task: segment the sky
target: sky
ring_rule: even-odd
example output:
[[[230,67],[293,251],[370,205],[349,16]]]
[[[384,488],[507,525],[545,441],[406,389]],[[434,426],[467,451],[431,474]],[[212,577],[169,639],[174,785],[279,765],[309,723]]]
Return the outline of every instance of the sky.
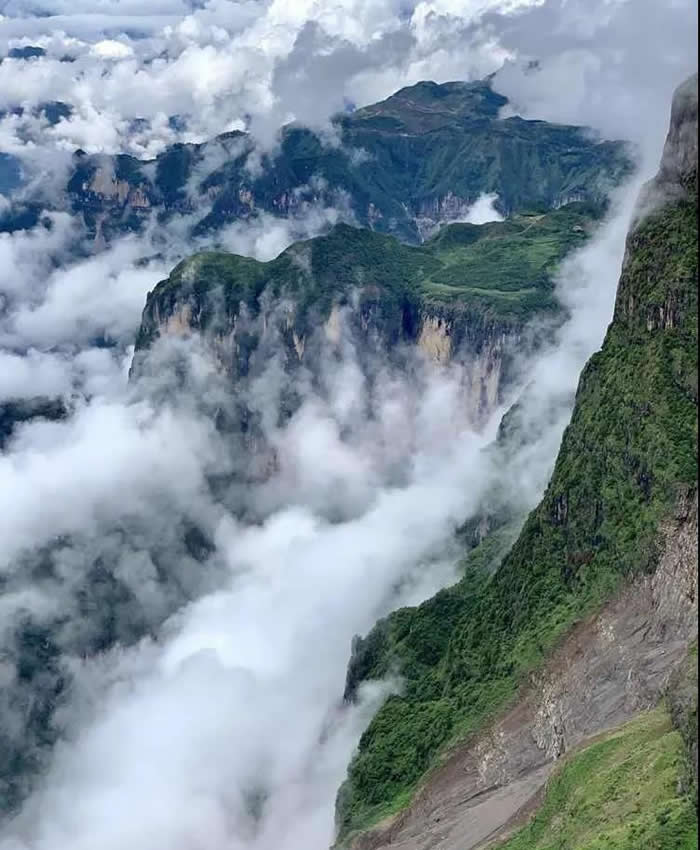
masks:
[[[0,822],[0,850],[325,850],[333,840],[333,801],[362,730],[383,697],[402,686],[395,678],[366,688],[358,705],[342,708],[341,700],[352,639],[397,605],[419,602],[456,576],[453,532],[503,474],[482,450],[495,435],[503,409],[494,409],[481,431],[474,428],[459,369],[434,369],[417,360],[411,373],[376,362],[371,381],[341,316],[341,345],[317,385],[303,384],[301,409],[284,428],[274,416],[284,385],[276,358],[244,391],[284,461],[268,481],[222,493],[210,485],[214,477],[241,471],[241,447],[215,431],[212,412],[226,403],[228,388],[207,348],[193,339],[163,343],[140,382],[126,380],[146,295],[184,255],[207,244],[190,240],[183,220],[120,239],[94,253],[75,252],[83,235],[81,221],[54,207],[33,229],[0,234],[0,401],[61,396],[71,413],[61,422],[36,421],[20,428],[0,454],[0,713],[5,740],[38,757],[41,769],[16,816]],[[274,148],[280,127],[291,119],[322,129],[336,111],[376,101],[420,80],[476,79],[494,73],[494,87],[509,97],[508,114],[591,126],[606,138],[625,138],[637,144],[640,170],[615,197],[608,217],[587,247],[563,264],[556,291],[571,316],[546,349],[524,365],[514,396],[529,387],[523,421],[535,436],[507,470],[509,485],[526,507],[535,504],[548,479],[583,364],[601,343],[612,312],[624,241],[640,183],[653,173],[666,134],[672,89],[697,67],[696,5],[688,0],[302,0],[298,2],[6,0],[0,8],[0,152],[16,155],[49,197],[62,185],[74,149],[150,157],[177,141],[202,141],[231,129],[249,129],[261,147]],[[348,212],[338,203],[309,206],[296,221],[267,215],[230,225],[221,237],[226,248],[270,260],[294,240],[321,232]],[[44,698],[62,675],[72,685],[54,713],[60,741],[47,751],[26,723],[25,700]],[[38,681],[22,683],[19,635],[28,623],[50,637],[51,657]],[[213,548],[198,561],[182,541],[190,524],[203,529]],[[52,126],[36,109],[48,101],[66,101],[74,112]],[[497,217],[491,196],[483,196],[464,217],[477,224]],[[30,44],[44,49],[39,58],[10,58],[11,50]],[[113,596],[98,563],[120,582]],[[48,552],[51,574],[39,568]],[[99,643],[108,626],[115,640]]]
[[[59,100],[73,105],[74,115],[49,129],[44,126],[40,144],[49,143],[59,149],[134,153],[150,157],[175,140],[202,141],[226,130],[248,128],[269,145],[281,125],[293,119],[317,127],[349,104],[363,105],[385,98],[399,88],[423,80],[475,79],[497,71],[497,87],[512,99],[518,112],[546,119],[591,124],[609,136],[645,141],[644,113],[664,109],[675,85],[693,70],[698,58],[694,24],[698,12],[691,0],[423,0],[299,0],[295,3],[273,0],[187,2],[167,0],[146,4],[107,0],[97,3],[21,0],[6,0],[0,9],[0,55],[14,48],[33,44],[46,50],[45,56],[28,60],[6,58],[0,67],[0,108]],[[26,119],[8,116],[0,123],[1,149],[19,151],[35,142],[41,130]],[[539,61],[539,72],[527,72],[528,64]],[[170,117],[182,119],[173,127]]]

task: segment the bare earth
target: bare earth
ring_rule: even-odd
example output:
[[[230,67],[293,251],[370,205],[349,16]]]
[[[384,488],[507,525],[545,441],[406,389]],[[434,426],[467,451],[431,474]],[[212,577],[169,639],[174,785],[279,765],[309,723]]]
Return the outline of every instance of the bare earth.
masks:
[[[697,638],[697,529],[697,499],[680,501],[674,520],[665,529],[665,550],[655,573],[633,582],[599,613],[576,626],[554,654],[545,668],[533,676],[513,707],[500,717],[491,727],[455,751],[434,771],[412,805],[396,818],[355,839],[352,850],[474,850],[502,837],[533,808],[537,797],[558,758],[599,733],[615,727],[658,702],[672,672],[685,657],[690,643]]]

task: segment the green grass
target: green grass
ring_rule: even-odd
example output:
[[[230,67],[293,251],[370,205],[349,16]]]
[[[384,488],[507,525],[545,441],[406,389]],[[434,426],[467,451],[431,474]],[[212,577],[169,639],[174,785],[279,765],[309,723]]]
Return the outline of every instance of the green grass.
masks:
[[[543,296],[552,296],[552,275],[563,256],[583,243],[592,220],[599,215],[600,210],[589,204],[572,204],[565,208],[537,216],[519,216],[502,223],[492,223],[485,225],[455,225],[447,227],[426,245],[444,263],[424,285],[427,290],[441,296],[457,296],[463,293],[496,294],[500,297],[523,298],[539,288]],[[534,285],[522,286],[527,281],[532,281]]]
[[[541,504],[528,516],[519,537],[491,579],[471,571],[458,583],[417,608],[395,612],[360,644],[349,670],[353,683],[383,676],[389,668],[405,677],[404,693],[389,699],[363,735],[339,801],[338,816],[342,839],[371,825],[408,798],[450,745],[478,729],[517,695],[519,687],[576,621],[602,605],[628,576],[653,570],[658,560],[658,527],[673,508],[680,492],[697,486],[697,219],[694,199],[664,209],[644,222],[630,239],[630,257],[620,282],[615,318],[602,348],[587,365],[581,379],[571,423],[565,432],[553,475]],[[648,323],[663,305],[673,321]]]
[[[678,793],[679,768],[683,760],[683,746],[680,734],[674,728],[667,710],[661,708],[645,714],[566,759],[549,781],[543,802],[534,818],[514,836],[498,846],[498,850],[649,850],[695,850],[697,846],[697,812],[691,798]]]
[[[374,323],[391,342],[401,338],[406,320],[415,327],[423,310],[448,315],[460,327],[474,331],[482,324],[497,322],[506,327],[517,327],[536,314],[557,312],[553,277],[562,258],[585,241],[588,232],[602,212],[599,205],[575,203],[536,217],[521,216],[516,219],[482,225],[456,224],[448,226],[433,239],[419,247],[406,245],[390,236],[342,224],[335,227],[329,234],[292,245],[272,261],[264,262],[218,251],[202,252],[180,263],[148,298],[151,308],[157,300],[164,315],[176,302],[193,296],[198,306],[196,316],[201,330],[217,321],[230,322],[243,304],[255,314],[263,290],[275,297],[289,295],[295,302],[295,331],[300,335],[328,316],[334,303],[344,303],[357,291],[366,309],[374,309]],[[147,306],[146,321],[136,346],[141,349],[152,340],[155,322],[149,328]]]

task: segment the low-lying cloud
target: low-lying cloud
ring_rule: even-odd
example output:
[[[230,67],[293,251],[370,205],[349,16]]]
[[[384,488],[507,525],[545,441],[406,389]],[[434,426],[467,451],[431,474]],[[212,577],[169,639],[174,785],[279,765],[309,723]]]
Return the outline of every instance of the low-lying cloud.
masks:
[[[26,108],[21,119],[9,112],[0,122],[0,136],[7,151],[31,153],[29,145],[153,156],[174,141],[202,141],[224,131],[249,127],[265,145],[273,142],[280,125],[293,119],[319,128],[348,104],[366,104],[386,97],[398,88],[423,80],[475,79],[500,70],[495,86],[511,97],[516,110],[552,120],[588,123],[605,134],[643,142],[648,132],[637,110],[642,93],[658,112],[666,103],[675,84],[695,68],[698,53],[694,37],[697,9],[689,0],[677,0],[668,8],[650,0],[580,3],[496,0],[476,4],[465,0],[423,0],[417,2],[345,0],[333,4],[312,0],[291,7],[279,2],[247,3],[213,0],[194,6],[170,0],[144,11],[115,2],[102,2],[99,13],[50,0],[38,18],[36,3],[6,3],[0,23],[0,50],[29,44],[41,47],[46,54],[32,58],[5,58],[0,67],[0,109]],[[30,109],[50,101],[68,102],[74,111],[49,129]],[[654,62],[649,62],[648,45],[654,44]],[[532,70],[531,62],[539,62],[540,73]]]
[[[342,357],[285,426],[269,425],[281,464],[270,480],[249,486],[247,498],[261,521],[250,524],[213,495],[207,479],[230,461],[226,443],[200,411],[197,388],[218,380],[214,366],[193,365],[194,377],[173,403],[155,409],[128,388],[82,402],[66,423],[30,423],[21,429],[2,460],[9,498],[2,511],[5,576],[12,591],[4,603],[7,657],[13,659],[10,638],[27,616],[51,629],[60,675],[71,683],[53,711],[59,738],[44,774],[18,816],[4,825],[2,850],[132,847],[147,850],[225,847],[237,850],[320,850],[333,840],[333,799],[362,728],[391,683],[368,691],[356,707],[340,705],[351,639],[398,604],[417,601],[455,578],[454,529],[479,509],[481,498],[504,471],[525,505],[534,503],[545,483],[568,415],[580,367],[601,340],[611,309],[635,187],[627,189],[597,238],[564,265],[558,288],[571,313],[553,348],[523,372],[533,394],[525,397],[525,450],[506,470],[496,469],[483,449],[494,436],[502,411],[496,411],[482,434],[469,429],[459,377],[431,365],[411,379],[396,373],[369,382],[357,365],[350,339]],[[116,557],[111,574],[129,591],[118,610],[124,621],[137,620],[133,637],[88,658],[78,650],[96,632],[77,632],[71,624],[97,557]],[[157,537],[186,515],[193,516],[212,541],[214,553],[188,567],[201,573],[183,592],[162,583],[158,564],[184,562],[176,540]],[[22,551],[59,536],[67,540],[50,577],[36,584],[34,568],[22,575]],[[5,694],[20,686],[10,659]],[[119,529],[122,550],[107,551],[106,542]],[[276,400],[257,393],[263,408]],[[208,355],[192,349],[193,364]],[[555,410],[543,423],[541,410]]]
[[[519,511],[534,505],[546,483],[570,412],[580,369],[601,341],[610,318],[628,223],[642,173],[618,194],[596,238],[562,265],[556,291],[570,315],[549,346],[524,365],[509,402],[520,396],[520,445],[505,469],[485,447],[494,438],[503,410],[494,410],[481,432],[472,427],[459,370],[436,368],[417,358],[410,373],[377,361],[369,377],[350,333],[322,374],[299,384],[301,403],[288,422],[277,417],[284,381],[274,357],[244,394],[277,458],[262,481],[250,474],[245,438],[217,427],[232,390],[207,347],[195,338],[162,342],[139,381],[126,380],[145,294],[185,255],[213,243],[189,238],[188,216],[149,222],[142,234],[118,239],[100,253],[86,243],[83,225],[67,212],[47,212],[35,227],[0,234],[0,418],[7,402],[59,397],[66,408],[54,421],[30,416],[14,425],[0,454],[0,792],[9,811],[0,827],[0,850],[196,850],[323,850],[333,839],[333,800],[365,723],[396,681],[366,689],[356,706],[341,705],[351,639],[397,605],[416,603],[458,576],[454,528],[478,511],[495,485],[514,495]],[[646,169],[663,141],[671,89],[697,61],[690,34],[696,9],[683,0],[662,13],[647,3],[419,2],[343,0],[341,4],[159,0],[144,13],[136,2],[100,4],[12,0],[0,16],[0,54],[29,43],[43,47],[46,55],[2,60],[0,79],[0,148],[21,157],[27,176],[53,198],[68,169],[74,148],[151,156],[173,142],[201,140],[228,129],[250,128],[269,146],[286,119],[322,126],[335,110],[376,100],[420,79],[473,78],[499,69],[494,86],[511,97],[511,109],[530,117],[587,123],[607,135],[630,137],[642,145]],[[351,215],[340,195],[332,203],[309,204],[287,219],[264,214],[216,233],[219,246],[263,260]],[[50,100],[66,100],[73,112],[52,126],[33,108]],[[493,197],[484,196],[465,215],[476,224],[497,217]]]

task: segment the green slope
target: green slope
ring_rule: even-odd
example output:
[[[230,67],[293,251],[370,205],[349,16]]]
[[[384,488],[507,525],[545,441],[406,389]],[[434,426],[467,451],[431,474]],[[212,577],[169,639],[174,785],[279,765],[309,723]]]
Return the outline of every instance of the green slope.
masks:
[[[493,577],[468,575],[458,584],[417,608],[397,612],[358,646],[350,669],[355,681],[383,676],[389,668],[400,671],[406,681],[403,695],[390,697],[364,734],[339,799],[338,812],[341,840],[405,805],[416,786],[446,746],[478,728],[513,697],[527,673],[542,663],[548,652],[575,621],[607,599],[627,576],[653,569],[657,562],[657,528],[673,508],[680,491],[697,487],[697,193],[695,173],[687,182],[689,196],[649,215],[628,239],[629,257],[620,281],[615,315],[601,351],[590,360],[581,378],[572,419],[565,433],[553,475],[540,506],[529,516],[515,545]]]
[[[319,201],[337,207],[349,207],[359,224],[415,242],[420,241],[415,218],[456,197],[461,205],[473,203],[482,193],[497,193],[500,211],[508,214],[536,207],[548,208],[573,199],[600,202],[631,168],[629,153],[622,142],[599,142],[581,128],[513,118],[501,119],[497,115],[507,99],[492,91],[489,80],[470,83],[423,83],[401,90],[383,102],[334,119],[337,145],[306,128],[293,125],[283,128],[278,149],[262,157],[259,171],[246,167],[252,143],[245,133],[230,133],[204,145],[175,145],[149,164],[124,155],[111,160],[116,176],[139,188],[151,207],[163,213],[203,211],[194,233],[205,233],[229,221],[254,215],[260,210],[283,215],[303,213],[304,205]],[[78,156],[67,189],[75,210],[94,228],[97,215],[108,214],[102,223],[103,234],[137,228],[151,210],[131,209],[124,201],[103,198],[90,189],[92,177],[105,158]],[[210,211],[207,204],[197,207],[186,190],[187,181],[213,199]]]
[[[284,294],[293,297],[297,304],[297,329],[301,331],[307,311],[326,317],[335,301],[346,301],[354,289],[361,290],[364,298],[378,302],[390,335],[398,335],[406,308],[432,308],[433,312],[467,310],[471,321],[519,325],[536,313],[556,313],[559,308],[554,295],[553,275],[565,255],[583,244],[601,213],[600,205],[573,203],[545,214],[522,215],[506,221],[482,225],[458,224],[447,226],[433,239],[419,247],[403,244],[393,237],[340,224],[327,235],[293,245],[275,259],[266,263],[223,252],[203,252],[184,261],[152,293],[148,302],[160,301],[166,314],[170,300],[193,294],[204,304],[206,293],[221,292],[225,309],[222,315],[220,301],[198,312],[200,328],[224,314],[229,320],[243,302],[255,313],[263,289],[277,297]],[[140,348],[150,339],[147,321],[139,341]]]
[[[621,728],[603,737],[566,760],[549,782],[543,802],[534,818],[512,838],[492,847],[499,850],[641,850],[695,850],[697,846],[697,811],[692,798],[678,792],[679,772],[684,759],[682,738],[664,707],[638,717]]]
[[[421,83],[400,91],[385,101],[336,119],[342,146],[330,146],[311,131],[293,125],[283,132],[279,157],[264,161],[264,174],[250,181],[239,162],[230,162],[206,179],[204,186],[224,188],[204,224],[210,227],[239,205],[239,188],[248,187],[259,204],[267,209],[272,199],[309,184],[313,177],[321,177],[330,188],[346,191],[359,223],[368,224],[370,204],[375,212],[371,222],[376,229],[414,240],[417,236],[413,216],[449,194],[473,203],[481,193],[497,192],[502,211],[510,213],[537,205],[551,206],[554,202],[571,196],[600,201],[630,168],[624,146],[618,142],[597,142],[577,127],[513,118],[502,120],[497,116],[506,99],[491,90],[488,80],[471,83]]]

